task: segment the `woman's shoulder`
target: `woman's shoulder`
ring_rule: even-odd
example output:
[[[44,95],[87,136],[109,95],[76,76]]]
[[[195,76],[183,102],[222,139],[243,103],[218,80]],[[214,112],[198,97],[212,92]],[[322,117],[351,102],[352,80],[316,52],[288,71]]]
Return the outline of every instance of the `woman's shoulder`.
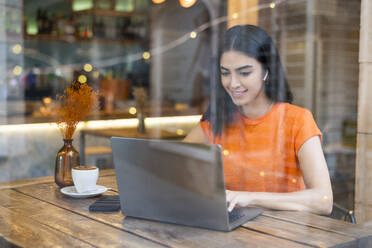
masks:
[[[287,114],[294,115],[304,115],[311,114],[311,112],[307,109],[303,107],[296,105],[295,105],[288,103],[280,103],[280,108],[284,110]]]
[[[302,125],[303,123],[310,122],[315,122],[312,112],[306,108],[288,103],[281,103],[278,109],[282,109],[283,110],[278,112],[284,113],[283,116],[285,120],[289,123],[293,123],[293,124],[297,123],[298,125]]]

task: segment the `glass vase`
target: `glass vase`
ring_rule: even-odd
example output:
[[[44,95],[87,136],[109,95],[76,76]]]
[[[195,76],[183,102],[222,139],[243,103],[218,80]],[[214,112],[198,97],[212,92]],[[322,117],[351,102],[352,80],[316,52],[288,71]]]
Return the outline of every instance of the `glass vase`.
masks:
[[[137,130],[138,133],[146,133],[145,121],[145,117],[143,112],[141,109],[137,114],[138,123]]]
[[[80,159],[79,152],[73,147],[72,143],[73,139],[63,139],[64,143],[63,147],[59,150],[56,157],[55,170],[55,183],[60,187],[64,187],[73,185],[73,182],[71,172],[72,168],[80,164]]]

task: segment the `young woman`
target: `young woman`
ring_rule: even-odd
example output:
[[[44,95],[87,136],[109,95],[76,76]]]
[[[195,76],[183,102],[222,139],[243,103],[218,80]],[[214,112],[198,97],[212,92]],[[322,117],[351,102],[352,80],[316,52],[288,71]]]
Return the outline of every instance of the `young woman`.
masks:
[[[307,211],[319,214],[329,214],[332,209],[333,201],[331,185],[328,171],[321,145],[321,133],[316,124],[311,113],[305,109],[291,104],[292,97],[277,50],[268,34],[258,27],[250,25],[232,27],[226,32],[221,54],[219,60],[220,83],[218,83],[215,97],[211,96],[211,101],[208,109],[204,114],[200,122],[185,138],[185,142],[195,142],[212,143],[221,145],[223,152],[224,168],[228,207],[229,211],[236,207],[242,207],[253,205],[271,209]]]

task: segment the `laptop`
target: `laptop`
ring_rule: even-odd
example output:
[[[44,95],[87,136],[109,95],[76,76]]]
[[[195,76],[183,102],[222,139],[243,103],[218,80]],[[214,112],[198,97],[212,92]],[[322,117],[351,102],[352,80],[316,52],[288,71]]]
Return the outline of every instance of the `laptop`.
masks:
[[[112,137],[111,143],[122,212],[126,216],[177,224],[223,231],[230,231],[259,215],[263,212],[261,208],[236,208],[229,213],[227,209],[225,186],[221,149],[219,145],[187,143],[174,141]]]

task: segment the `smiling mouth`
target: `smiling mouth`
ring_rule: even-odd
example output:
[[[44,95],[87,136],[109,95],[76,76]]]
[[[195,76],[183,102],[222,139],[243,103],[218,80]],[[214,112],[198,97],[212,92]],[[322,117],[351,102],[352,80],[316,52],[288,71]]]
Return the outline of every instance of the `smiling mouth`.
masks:
[[[232,96],[235,98],[237,98],[242,97],[247,91],[248,93],[248,89],[244,90],[236,91],[230,91]]]

